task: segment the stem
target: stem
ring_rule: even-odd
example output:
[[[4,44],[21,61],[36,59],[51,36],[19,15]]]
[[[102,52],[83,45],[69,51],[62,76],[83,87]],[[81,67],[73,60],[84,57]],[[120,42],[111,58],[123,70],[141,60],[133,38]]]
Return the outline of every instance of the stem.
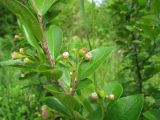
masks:
[[[47,45],[45,33],[43,26],[42,16],[38,13],[38,10],[34,0],[32,0],[32,3],[35,11],[37,15],[38,21],[41,29],[42,35],[42,46],[45,52],[46,53],[52,67],[54,67],[54,63],[55,64],[53,59],[52,58]]]
[[[142,81],[141,68],[139,62],[140,64],[138,57],[138,53],[136,44],[133,43],[133,47],[135,55],[135,60],[134,58],[136,69],[137,80],[139,85],[139,92],[142,93],[143,93],[143,88]],[[135,37],[133,32],[132,35],[132,40],[135,40]]]
[[[41,29],[42,35],[42,46],[45,52],[46,53],[52,67],[54,67],[55,63],[53,59],[52,58],[47,45],[45,31],[43,27],[43,22],[42,17],[38,12],[38,10],[34,0],[32,0],[32,3],[35,11],[37,15],[38,21]],[[61,82],[57,80],[55,83],[58,87],[62,88],[65,93],[66,91],[66,90],[64,86]]]

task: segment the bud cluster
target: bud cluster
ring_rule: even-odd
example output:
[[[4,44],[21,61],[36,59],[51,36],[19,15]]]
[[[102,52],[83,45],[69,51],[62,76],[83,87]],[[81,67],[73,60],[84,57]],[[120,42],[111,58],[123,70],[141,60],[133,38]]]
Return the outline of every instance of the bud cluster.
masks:
[[[110,94],[106,96],[105,95],[104,91],[99,91],[98,94],[95,92],[91,93],[90,97],[92,100],[96,100],[100,98],[104,99],[105,98],[107,100],[111,101],[115,100],[115,98],[114,94]]]

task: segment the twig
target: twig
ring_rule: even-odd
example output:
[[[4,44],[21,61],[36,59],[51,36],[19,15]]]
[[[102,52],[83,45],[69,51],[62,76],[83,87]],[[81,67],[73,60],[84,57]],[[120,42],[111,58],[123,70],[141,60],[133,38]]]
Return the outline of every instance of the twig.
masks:
[[[54,67],[55,63],[53,59],[52,58],[47,45],[45,33],[43,26],[43,22],[42,17],[39,13],[36,5],[34,0],[32,0],[32,3],[35,11],[37,15],[38,21],[41,29],[42,35],[42,46],[45,52],[46,53],[52,67]],[[63,84],[61,83],[59,82],[61,81],[57,81],[54,83],[58,85],[57,86],[61,88],[66,92],[66,90]]]
[[[42,16],[39,14],[37,7],[34,0],[32,0],[32,3],[35,11],[37,15],[38,20],[42,33],[42,46],[45,52],[46,53],[52,67],[54,67],[54,63],[55,64],[53,59],[52,58],[47,45],[45,33],[43,26]]]

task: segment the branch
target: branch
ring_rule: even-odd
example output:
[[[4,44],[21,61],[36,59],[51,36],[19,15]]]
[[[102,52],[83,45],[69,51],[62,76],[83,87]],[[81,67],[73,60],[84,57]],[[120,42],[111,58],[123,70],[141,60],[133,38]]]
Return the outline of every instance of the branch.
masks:
[[[43,22],[42,17],[39,13],[36,5],[34,0],[32,0],[32,3],[35,11],[37,15],[38,21],[41,29],[42,35],[42,46],[45,52],[46,53],[52,67],[54,67],[55,63],[53,59],[51,58],[51,54],[50,53],[47,45],[45,31],[43,27]],[[58,86],[64,90],[66,93],[66,90],[64,86],[60,81],[57,81],[54,83],[58,85],[56,86]]]
[[[47,45],[45,33],[43,26],[42,16],[38,13],[38,10],[34,0],[32,0],[32,3],[35,11],[37,15],[38,21],[41,29],[42,35],[42,46],[45,52],[46,53],[52,67],[54,67],[54,63],[55,64],[53,59],[52,58]]]

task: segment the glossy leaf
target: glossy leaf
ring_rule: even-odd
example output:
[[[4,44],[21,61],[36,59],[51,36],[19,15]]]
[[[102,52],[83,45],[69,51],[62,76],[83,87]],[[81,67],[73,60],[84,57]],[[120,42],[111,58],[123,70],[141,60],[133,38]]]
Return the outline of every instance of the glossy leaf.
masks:
[[[98,107],[95,111],[91,112],[87,118],[89,119],[87,120],[103,120],[103,111],[101,107]]]
[[[44,99],[44,103],[49,107],[54,110],[56,110],[56,111],[61,113],[65,115],[66,116],[71,117],[71,113],[70,112],[58,99],[54,97],[47,97]]]
[[[63,71],[63,74],[61,78],[60,77],[60,81],[62,81],[65,87],[69,89],[70,87],[71,77],[70,73],[68,69],[64,67],[59,68]]]
[[[143,95],[132,95],[134,96],[130,96],[122,98],[116,101],[107,108],[107,113],[105,115],[105,119],[108,120],[118,120],[116,119],[121,120],[138,120],[141,111],[143,106]]]
[[[61,29],[57,26],[53,25],[51,25],[47,31],[46,33],[46,37],[49,50],[53,59],[55,59],[59,54],[61,47],[63,37]]]
[[[58,80],[62,75],[62,71],[55,69],[51,70],[53,69],[49,70],[48,70],[41,72],[40,73],[48,77],[53,80]]]
[[[38,21],[31,11],[24,5],[18,1],[16,0],[5,0],[1,2],[10,9],[18,18],[23,19],[28,27],[30,27],[32,32],[37,39],[41,41],[42,39],[42,34]]]
[[[30,28],[26,23],[24,20],[20,19],[19,18],[19,23],[20,27],[22,30],[26,39],[30,45],[32,45],[38,52],[43,53],[43,51],[39,44],[38,43],[38,42],[34,36],[31,29]]]
[[[34,0],[36,6],[40,15],[42,16],[45,15],[45,14],[53,4],[56,0]],[[33,0],[31,0],[30,1],[33,5]],[[34,8],[34,5],[33,6]]]
[[[111,47],[106,47],[104,48],[99,48],[94,50],[90,52],[89,52],[92,56],[91,60],[89,61],[85,61],[79,66],[78,75],[78,79],[81,80],[85,78],[86,78],[93,73],[94,73],[94,71],[98,68],[100,64],[104,62],[106,57],[108,56],[112,49]]]
[[[83,80],[79,80],[77,86],[76,84],[76,89],[79,90],[79,89],[83,89],[90,85],[92,82],[90,79],[87,78]]]
[[[19,65],[23,65],[24,63],[22,60],[18,59],[16,60],[12,60],[2,61],[0,62],[0,66],[10,66]]]
[[[110,82],[109,84],[108,82],[104,89],[104,91],[106,95],[113,94],[115,95],[115,99],[121,98],[119,97],[121,96],[123,92],[123,88],[121,84],[117,82]]]
[[[49,86],[44,86],[45,88],[46,89],[50,92],[60,101],[69,109],[72,111],[73,110],[77,110],[81,108],[81,105],[77,98],[73,96],[71,96],[62,92],[58,90],[57,89],[57,88]]]

